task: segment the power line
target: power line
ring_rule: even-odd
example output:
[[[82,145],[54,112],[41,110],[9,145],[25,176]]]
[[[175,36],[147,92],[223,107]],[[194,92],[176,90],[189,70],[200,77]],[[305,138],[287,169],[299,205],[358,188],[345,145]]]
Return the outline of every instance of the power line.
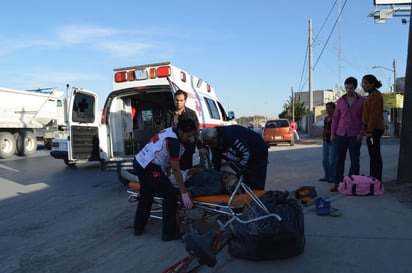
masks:
[[[313,70],[314,70],[321,57],[323,53],[338,22],[340,18],[344,8],[346,6],[347,0],[345,0],[345,2],[339,13],[332,29],[329,34],[326,42],[325,42],[320,54],[316,61],[314,67],[313,65]],[[303,76],[306,70],[306,62],[308,54],[309,48],[308,50],[309,44],[309,40],[306,48],[307,48],[305,56],[305,60],[303,66],[302,73],[298,90],[302,90],[304,85],[308,82],[308,77],[303,84]],[[335,7],[338,0],[336,0],[332,6],[327,16],[321,26],[321,27],[314,40],[318,40],[318,38],[323,29],[332,13]]]
[[[324,45],[319,56],[318,57],[313,68],[314,70],[316,67],[316,66],[320,59],[330,39],[331,35],[332,35],[335,28],[340,18],[344,8],[346,6],[347,0],[345,0],[345,1],[339,13],[331,31],[330,32],[325,44]]]
[[[308,40],[306,48],[305,58],[304,60],[303,67],[300,80],[298,87],[298,90],[302,90],[303,89],[303,85],[306,84],[307,80],[307,78],[304,84],[302,84],[303,78],[306,71],[306,66],[307,68],[306,64],[308,55],[309,47],[309,40]]]

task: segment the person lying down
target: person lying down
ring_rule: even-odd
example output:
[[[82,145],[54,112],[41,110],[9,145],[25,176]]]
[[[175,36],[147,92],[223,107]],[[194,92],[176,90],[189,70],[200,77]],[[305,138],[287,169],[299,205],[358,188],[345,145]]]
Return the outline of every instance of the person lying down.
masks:
[[[224,171],[218,171],[211,169],[205,170],[201,168],[193,168],[188,170],[182,171],[182,175],[185,182],[185,185],[191,197],[218,195],[226,194],[230,194],[234,188],[239,178],[234,174],[230,172]],[[177,184],[174,177],[173,172],[169,176],[171,183],[177,187]]]
[[[194,168],[182,171],[181,170],[185,185],[191,197],[206,196],[227,194],[231,194],[239,178],[234,174],[230,172],[226,171],[218,171],[211,169],[205,170],[201,168]],[[122,170],[120,175],[125,179],[135,182],[139,182],[137,176],[130,173]],[[172,172],[168,176],[172,184],[177,188],[177,183],[174,176]]]

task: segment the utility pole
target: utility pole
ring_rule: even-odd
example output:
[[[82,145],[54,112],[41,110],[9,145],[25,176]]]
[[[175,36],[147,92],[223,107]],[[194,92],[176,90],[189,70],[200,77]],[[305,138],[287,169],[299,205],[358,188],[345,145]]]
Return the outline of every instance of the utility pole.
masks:
[[[399,133],[398,116],[398,108],[393,108],[393,112],[394,130],[394,134],[396,138],[399,138]],[[394,59],[393,62],[393,70],[394,76],[392,92],[393,92],[396,97],[396,59]]]
[[[313,48],[312,27],[312,21],[310,18],[309,23],[309,115],[308,128],[308,132],[309,136],[312,136],[313,128],[313,119],[314,121],[313,112]]]
[[[393,65],[394,81],[393,92],[396,92],[396,74],[397,76],[396,69],[396,59],[394,59],[393,61]]]
[[[292,120],[295,121],[294,106],[295,102],[294,104],[294,94],[293,87],[291,87],[292,100],[291,104],[292,102]]]
[[[412,143],[411,139],[412,131],[412,25],[410,22],[409,29],[409,33],[408,50],[407,59],[406,76],[404,94],[404,101],[402,119],[402,127],[400,141],[400,147],[398,165],[397,179],[397,183],[406,183],[412,181],[412,169],[410,164],[412,156]],[[410,15],[410,19],[412,19],[412,12]]]
[[[393,122],[394,128],[394,137],[399,138],[399,134],[398,115],[398,108],[392,108],[390,109],[391,121]],[[393,72],[393,84],[391,90],[395,97],[396,95],[396,78],[397,72],[396,63],[396,59],[394,59],[392,65],[392,69],[382,66],[374,66],[371,68],[380,68]]]

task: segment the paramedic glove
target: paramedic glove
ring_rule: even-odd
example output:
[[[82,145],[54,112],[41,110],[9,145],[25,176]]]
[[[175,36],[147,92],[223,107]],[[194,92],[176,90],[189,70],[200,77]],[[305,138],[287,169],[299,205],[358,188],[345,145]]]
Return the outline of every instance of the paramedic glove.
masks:
[[[188,192],[184,193],[182,193],[181,196],[183,202],[185,207],[189,209],[191,209],[193,205]]]

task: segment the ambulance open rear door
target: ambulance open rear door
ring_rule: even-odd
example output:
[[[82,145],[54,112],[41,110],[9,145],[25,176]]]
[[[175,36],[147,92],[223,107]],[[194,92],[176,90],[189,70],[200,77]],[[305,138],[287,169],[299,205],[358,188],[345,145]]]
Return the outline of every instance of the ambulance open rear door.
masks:
[[[68,110],[68,158],[68,162],[78,162],[99,161],[99,124],[100,120],[98,114],[98,101],[97,96],[94,92],[74,87],[70,98]]]

